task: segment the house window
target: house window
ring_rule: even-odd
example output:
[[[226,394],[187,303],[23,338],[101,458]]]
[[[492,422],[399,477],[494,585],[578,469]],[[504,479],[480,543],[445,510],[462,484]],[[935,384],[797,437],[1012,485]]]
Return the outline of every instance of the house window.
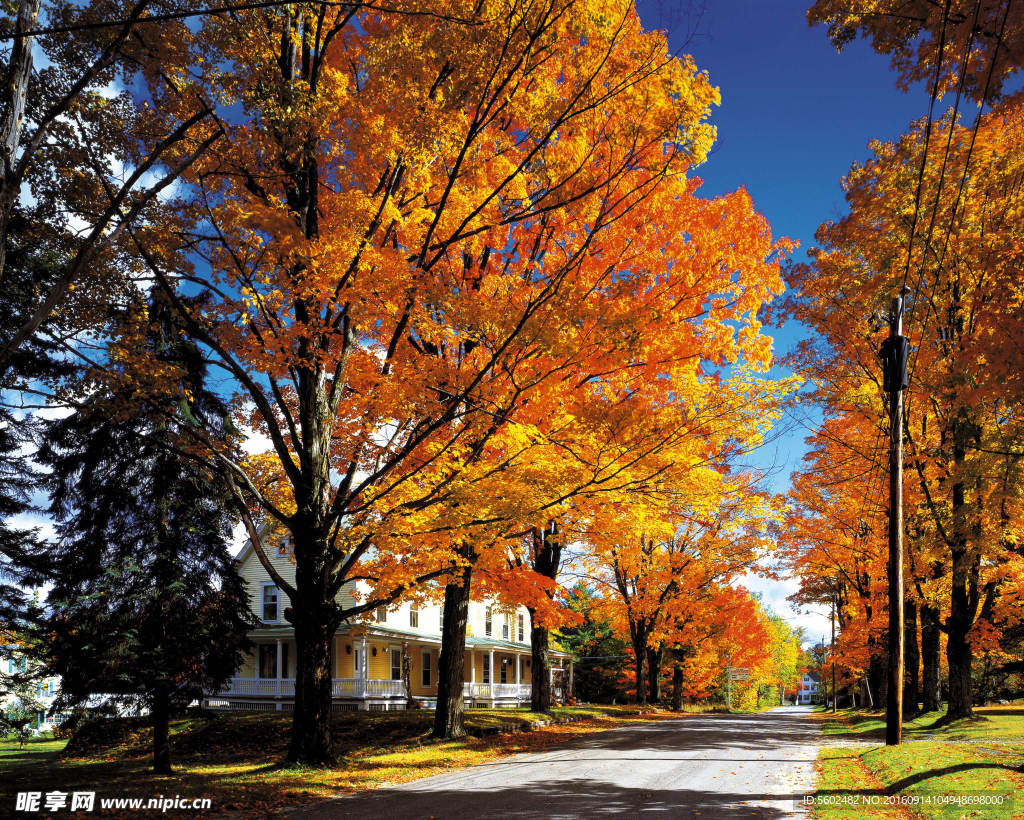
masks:
[[[439,607],[439,631],[443,631],[444,617],[444,605],[442,602]]]
[[[506,614],[502,626],[502,640],[508,640],[509,636],[509,628],[508,617]]]
[[[507,675],[508,659],[502,656],[500,663],[500,683],[507,683]]]
[[[386,607],[378,607],[376,610],[376,621],[379,623],[386,623]]]
[[[524,625],[524,617],[521,613],[518,617],[518,642],[523,643],[525,638]]]
[[[279,590],[277,586],[272,584],[263,584],[262,607],[262,619],[264,623],[279,623]]]
[[[418,619],[419,612],[416,604],[410,604],[410,627],[414,628],[418,628],[419,617]]]
[[[289,669],[289,643],[282,643],[281,648],[282,668],[281,675],[285,678],[289,677],[288,671]]]
[[[353,646],[353,677],[357,678],[361,678],[360,651],[359,646]]]
[[[422,663],[421,682],[423,687],[430,687],[432,684],[431,655],[430,651],[424,651],[422,654]]]
[[[487,607],[485,611],[485,636],[492,636],[492,607]]]
[[[402,680],[402,656],[401,647],[392,645],[390,648],[391,666],[391,680]]]
[[[482,654],[482,682],[486,684],[490,684],[490,673],[491,657],[490,653],[484,652]]]
[[[259,644],[259,677],[263,679],[272,679],[277,677],[277,650],[276,645],[270,644]]]

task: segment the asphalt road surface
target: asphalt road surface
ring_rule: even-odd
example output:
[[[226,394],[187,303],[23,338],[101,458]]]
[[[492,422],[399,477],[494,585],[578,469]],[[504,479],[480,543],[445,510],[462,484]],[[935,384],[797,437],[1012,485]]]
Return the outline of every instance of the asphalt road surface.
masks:
[[[820,725],[809,718],[810,707],[787,707],[756,715],[693,715],[676,720],[647,723],[583,736],[577,741],[537,753],[523,754],[402,785],[304,807],[286,814],[290,820],[478,820],[498,818],[529,820],[575,820],[579,818],[633,817],[696,820],[739,820],[806,817],[798,797],[813,791]]]

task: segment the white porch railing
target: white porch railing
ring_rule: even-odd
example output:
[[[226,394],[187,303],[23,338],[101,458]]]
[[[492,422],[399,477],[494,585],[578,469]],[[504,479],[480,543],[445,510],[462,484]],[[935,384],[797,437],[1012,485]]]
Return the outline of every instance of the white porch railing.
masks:
[[[234,695],[265,695],[294,694],[294,678],[275,679],[233,678],[221,688],[221,694]]]
[[[220,691],[220,695],[240,695],[293,696],[295,692],[295,678],[269,679],[247,678],[231,678]],[[358,678],[332,679],[332,695],[359,697],[363,695],[378,696],[401,696],[405,694],[403,680],[369,679],[365,681],[365,691],[361,687],[362,681]]]
[[[470,683],[466,682],[464,686],[464,696],[475,698],[517,698],[522,699],[529,698],[531,694],[531,685],[510,683],[502,684]]]
[[[348,678],[344,679],[332,679],[332,695],[339,696],[358,696],[361,694],[360,689],[360,679],[356,678]]]
[[[365,694],[373,696],[401,696],[405,694],[404,682],[400,680],[374,679],[367,679],[366,682]]]
[[[486,698],[490,697],[490,684],[482,683],[472,683],[468,682],[464,684],[464,696],[469,697],[477,697]]]

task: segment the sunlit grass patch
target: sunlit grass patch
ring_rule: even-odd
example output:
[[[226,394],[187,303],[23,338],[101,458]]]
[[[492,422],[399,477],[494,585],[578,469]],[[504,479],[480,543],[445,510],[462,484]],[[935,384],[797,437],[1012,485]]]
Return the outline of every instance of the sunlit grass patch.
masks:
[[[974,708],[974,718],[947,721],[945,711],[924,713],[903,721],[903,734],[909,739],[917,738],[963,740],[993,740],[1024,741],[1024,706],[990,706]],[[834,715],[829,710],[819,709],[817,713],[823,721],[823,732],[826,736],[845,735],[858,735],[865,739],[884,736],[885,724],[885,712],[880,710],[873,711],[841,709]]]
[[[821,779],[818,785],[816,815],[827,820],[849,820],[882,802],[881,808],[924,820],[1013,820],[1024,817],[1024,747],[1015,741],[1019,736],[1019,716],[999,707],[981,710],[981,716],[971,720],[946,723],[933,714],[924,716],[904,731],[909,741],[897,747],[824,748],[820,754]],[[858,723],[845,714],[832,727],[832,733],[862,738],[875,730],[871,723],[883,720],[884,715],[866,716]],[[914,735],[943,737],[936,741],[912,740]],[[841,798],[829,800],[829,795],[845,795]],[[831,715],[825,717],[828,732]]]

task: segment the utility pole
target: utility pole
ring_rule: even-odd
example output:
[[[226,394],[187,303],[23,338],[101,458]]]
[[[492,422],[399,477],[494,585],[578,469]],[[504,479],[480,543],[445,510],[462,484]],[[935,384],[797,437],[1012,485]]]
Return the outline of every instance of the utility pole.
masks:
[[[902,318],[906,297],[912,291],[904,285],[899,296],[892,300],[888,337],[882,345],[880,353],[883,360],[883,386],[889,398],[890,427],[889,458],[889,524],[888,533],[889,547],[888,588],[889,621],[888,638],[889,660],[888,671],[888,692],[886,702],[886,745],[900,745],[902,738],[902,720],[904,664],[904,613],[902,489],[902,391],[908,387],[907,367],[908,341],[902,334]]]
[[[837,711],[836,671],[835,652],[835,596],[834,592],[831,601],[832,606],[831,611],[831,643],[832,665],[832,711],[834,715]]]

